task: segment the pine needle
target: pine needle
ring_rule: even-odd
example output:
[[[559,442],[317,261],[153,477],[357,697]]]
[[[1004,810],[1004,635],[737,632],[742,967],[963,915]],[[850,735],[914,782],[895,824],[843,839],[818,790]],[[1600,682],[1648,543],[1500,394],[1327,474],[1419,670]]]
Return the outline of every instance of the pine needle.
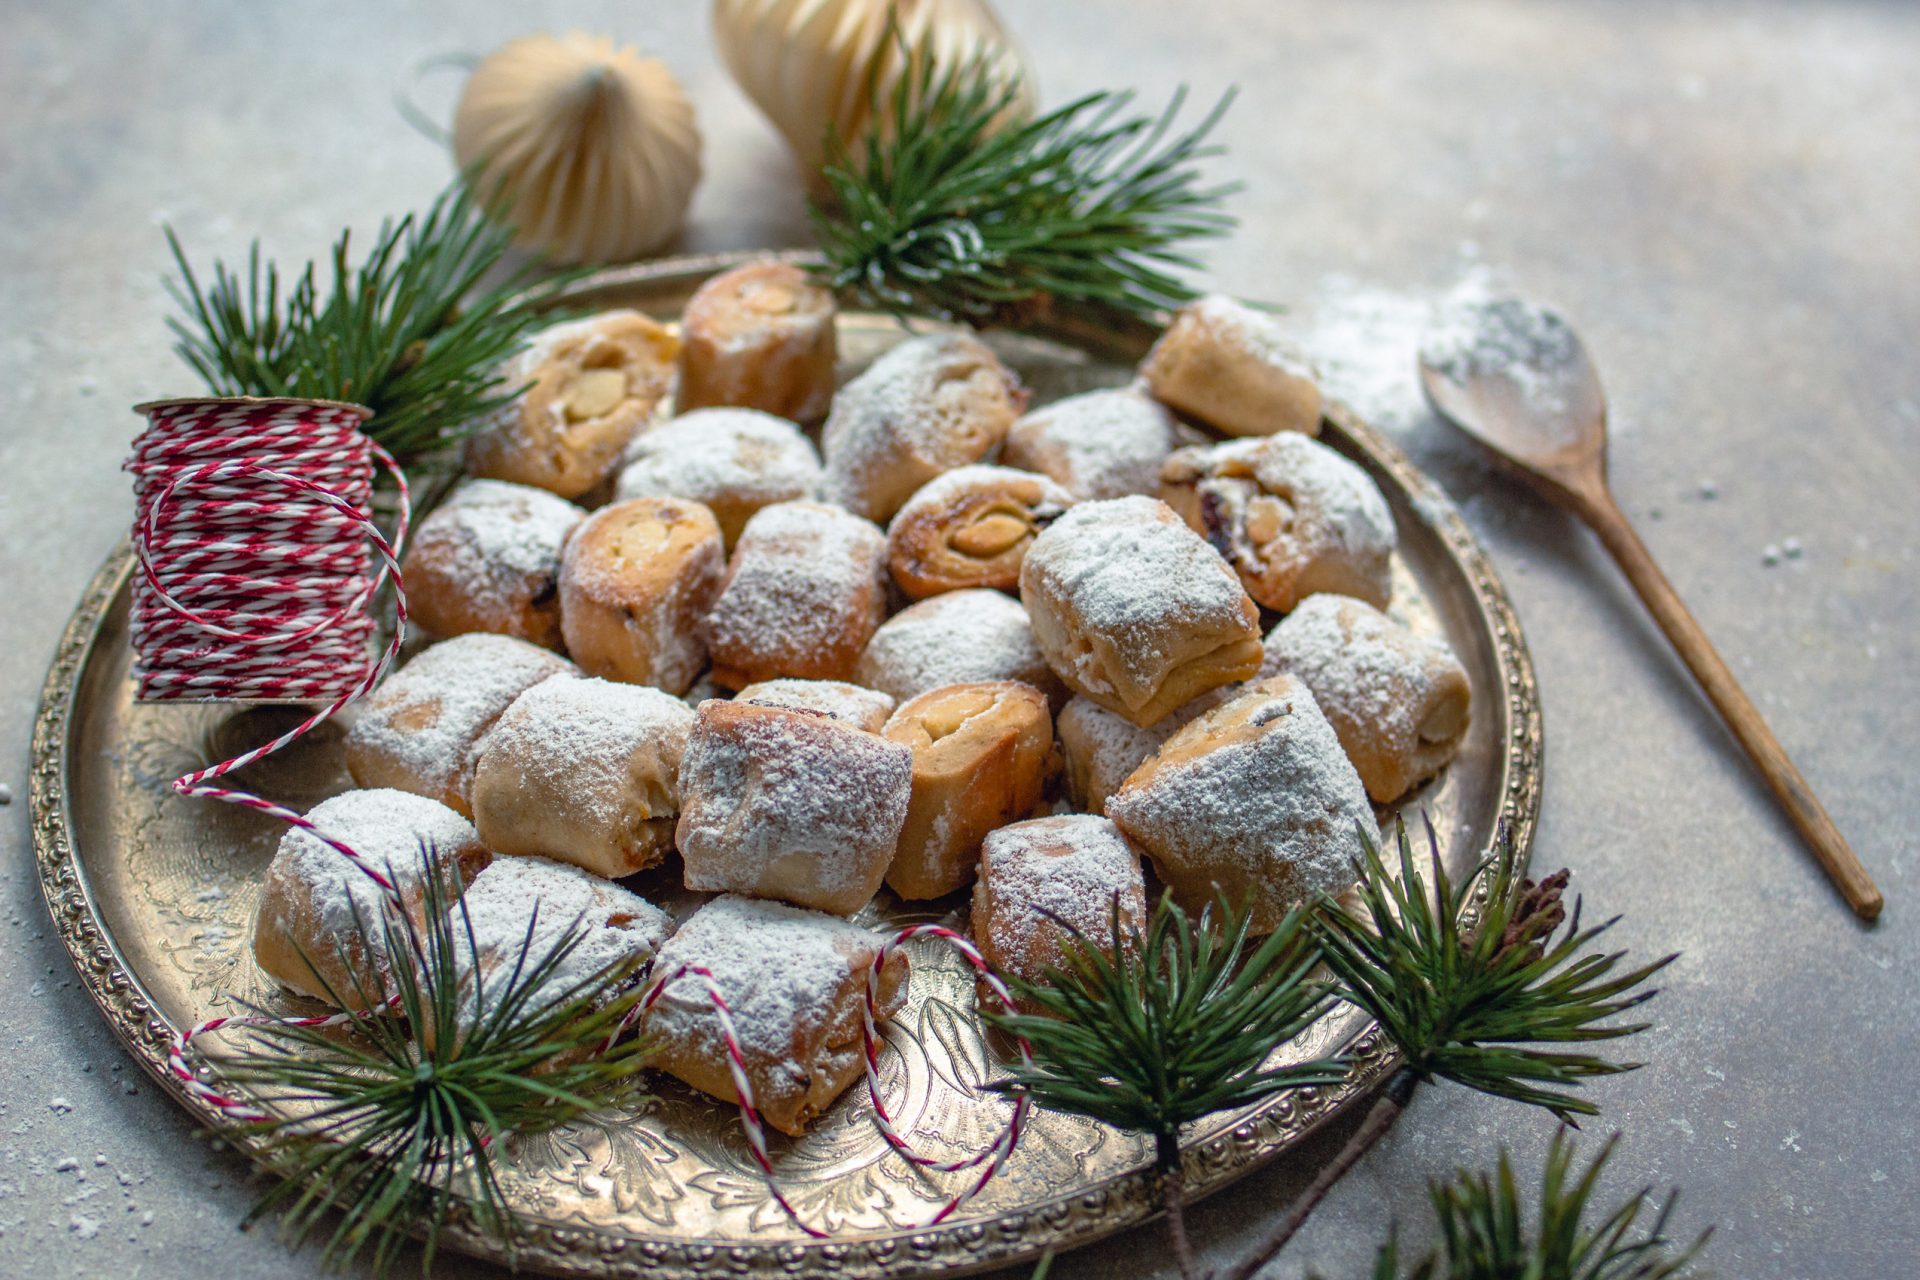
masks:
[[[1232,101],[1231,90],[1190,129],[1175,129],[1186,97],[1182,89],[1159,115],[1133,114],[1131,92],[1093,92],[1028,122],[1009,122],[1020,93],[999,64],[982,53],[943,68],[927,49],[910,58],[911,73],[889,101],[874,106],[891,114],[889,128],[869,131],[859,155],[830,133],[824,174],[832,199],[809,207],[832,286],[859,302],[904,314],[932,314],[977,324],[1025,321],[1054,301],[1099,304],[1141,314],[1181,303],[1193,296],[1175,272],[1198,266],[1181,242],[1224,234],[1235,222],[1217,206],[1236,186],[1201,184],[1198,163],[1222,151],[1205,140]]]

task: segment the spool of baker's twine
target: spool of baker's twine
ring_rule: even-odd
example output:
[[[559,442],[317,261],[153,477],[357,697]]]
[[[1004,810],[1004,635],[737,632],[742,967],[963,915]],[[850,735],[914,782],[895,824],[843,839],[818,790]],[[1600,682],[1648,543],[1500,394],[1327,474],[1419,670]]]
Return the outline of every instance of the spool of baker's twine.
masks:
[[[150,422],[126,467],[135,475],[137,516],[133,541],[141,572],[135,583],[133,636],[141,698],[288,702],[332,698],[325,707],[261,747],[174,780],[177,793],[244,806],[305,830],[352,862],[378,886],[392,909],[405,909],[391,877],[301,814],[217,780],[290,744],[372,689],[394,662],[405,636],[406,600],[395,545],[404,543],[409,512],[405,477],[389,454],[358,430],[366,410],[330,402],[202,400],[141,405]],[[1005,986],[969,941],[945,927],[922,924],[905,927],[879,949],[867,976],[862,1025],[866,1076],[877,1124],[890,1147],[920,1168],[949,1174],[979,1167],[981,1174],[944,1202],[924,1225],[941,1223],[992,1181],[1017,1146],[1031,1105],[1027,1097],[1016,1099],[1009,1122],[991,1145],[973,1157],[944,1161],[921,1156],[896,1128],[884,1100],[878,1074],[877,990],[887,956],[918,936],[938,937],[959,950],[1002,1006],[1013,1008]],[[711,1004],[727,1051],[743,1134],[772,1197],[802,1232],[821,1240],[828,1234],[804,1220],[782,1190],[729,1008],[711,973],[695,965],[652,978],[623,1032],[680,978],[697,979]],[[270,1115],[250,1101],[220,1090],[188,1057],[194,1039],[226,1028],[269,1025],[328,1027],[392,1011],[397,996],[369,1009],[300,1017],[254,1014],[213,1017],[175,1034],[167,1066],[185,1092],[238,1123],[263,1122]],[[369,512],[374,460],[394,476],[399,494],[398,534],[389,542]],[[395,623],[391,639],[375,661],[367,659],[374,620],[366,605],[389,578],[394,587]]]

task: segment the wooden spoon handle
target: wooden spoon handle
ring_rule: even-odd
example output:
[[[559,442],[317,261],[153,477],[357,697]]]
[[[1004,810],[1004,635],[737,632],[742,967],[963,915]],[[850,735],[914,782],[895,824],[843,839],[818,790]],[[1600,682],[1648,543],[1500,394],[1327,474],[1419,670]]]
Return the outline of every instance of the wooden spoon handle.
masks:
[[[1605,487],[1585,487],[1575,492],[1578,507],[1718,710],[1808,843],[1825,872],[1859,917],[1875,920],[1884,906],[1883,896],[1802,775],[1657,564]]]

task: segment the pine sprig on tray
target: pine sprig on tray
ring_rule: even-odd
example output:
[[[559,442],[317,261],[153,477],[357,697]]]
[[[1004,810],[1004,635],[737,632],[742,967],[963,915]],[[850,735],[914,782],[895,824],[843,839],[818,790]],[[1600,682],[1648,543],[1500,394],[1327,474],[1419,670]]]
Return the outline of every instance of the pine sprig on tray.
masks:
[[[374,1007],[395,996],[393,1015],[359,1019],[351,1036],[277,1023],[259,1026],[216,1064],[221,1075],[294,1118],[258,1121],[246,1131],[263,1139],[277,1183],[255,1207],[248,1221],[278,1208],[290,1241],[321,1238],[323,1264],[342,1268],[365,1255],[377,1275],[387,1274],[411,1234],[424,1239],[423,1271],[458,1200],[480,1232],[511,1242],[493,1143],[513,1134],[548,1129],[586,1111],[636,1105],[648,1047],[617,1034],[642,993],[638,963],[611,966],[572,982],[556,975],[584,937],[576,922],[552,945],[535,952],[533,919],[517,955],[480,978],[479,951],[458,889],[429,871],[420,922],[388,908],[372,921],[355,912],[354,947],[336,948],[352,992],[325,991],[332,1003]],[[354,956],[395,956],[383,973]]]
[[[1635,1070],[1640,1064],[1532,1046],[1587,1043],[1633,1035],[1648,1025],[1607,1021],[1650,1000],[1657,991],[1640,987],[1676,956],[1622,971],[1622,953],[1589,953],[1588,946],[1618,919],[1582,930],[1578,900],[1569,918],[1560,900],[1568,877],[1564,870],[1537,884],[1521,879],[1512,855],[1503,856],[1455,886],[1446,874],[1435,846],[1429,859],[1434,884],[1429,889],[1403,824],[1398,835],[1399,875],[1391,873],[1370,841],[1360,894],[1365,916],[1329,908],[1310,924],[1342,996],[1378,1021],[1419,1078],[1444,1078],[1480,1091],[1542,1107],[1563,1119],[1598,1113],[1593,1103],[1568,1091],[1588,1078]],[[1489,877],[1478,930],[1469,938],[1461,922],[1480,875]]]
[[[1235,222],[1217,206],[1236,186],[1202,184],[1198,164],[1222,151],[1205,140],[1231,102],[1231,90],[1190,129],[1177,129],[1184,89],[1157,116],[1134,114],[1131,92],[1094,92],[1029,121],[1012,121],[1019,90],[1002,79],[997,65],[980,55],[945,67],[925,50],[916,52],[911,75],[880,109],[889,113],[889,127],[870,131],[858,155],[838,136],[828,137],[825,176],[832,198],[809,207],[833,287],[863,304],[984,324],[1029,320],[1053,301],[1100,304],[1143,313],[1184,302],[1193,295],[1174,272],[1198,265],[1180,243],[1225,233]]]
[[[1531,1229],[1506,1148],[1502,1148],[1493,1174],[1458,1171],[1452,1180],[1430,1184],[1429,1197],[1438,1225],[1440,1246],[1403,1272],[1396,1240],[1390,1238],[1377,1254],[1371,1280],[1499,1280],[1536,1277],[1554,1280],[1672,1280],[1686,1275],[1711,1236],[1711,1229],[1681,1246],[1666,1234],[1678,1192],[1657,1203],[1645,1188],[1592,1223],[1588,1213],[1601,1175],[1616,1148],[1617,1135],[1608,1141],[1583,1171],[1574,1171],[1575,1145],[1563,1129],[1550,1141]],[[1642,1227],[1642,1216],[1651,1208],[1652,1218]]]
[[[469,434],[522,388],[507,386],[499,368],[547,318],[538,309],[571,277],[563,276],[533,284],[525,271],[486,284],[511,244],[511,233],[487,218],[468,190],[458,185],[441,194],[425,213],[385,221],[358,266],[349,263],[350,233],[343,233],[332,249],[324,289],[319,265],[310,261],[297,274],[285,275],[253,245],[244,274],[217,260],[204,290],[173,230],[165,231],[179,275],[166,283],[182,314],[169,319],[178,354],[214,395],[288,396],[352,401],[375,410],[367,432],[403,462],[417,461]]]

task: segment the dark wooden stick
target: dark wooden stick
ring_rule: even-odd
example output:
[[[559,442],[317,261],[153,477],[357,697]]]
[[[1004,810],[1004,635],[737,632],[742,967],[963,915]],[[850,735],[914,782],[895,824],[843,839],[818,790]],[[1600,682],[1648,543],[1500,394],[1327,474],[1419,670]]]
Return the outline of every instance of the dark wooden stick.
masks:
[[[1156,1144],[1164,1213],[1168,1233],[1176,1262],[1183,1280],[1202,1280],[1187,1232],[1184,1217],[1184,1175],[1177,1134],[1157,1136]]]

